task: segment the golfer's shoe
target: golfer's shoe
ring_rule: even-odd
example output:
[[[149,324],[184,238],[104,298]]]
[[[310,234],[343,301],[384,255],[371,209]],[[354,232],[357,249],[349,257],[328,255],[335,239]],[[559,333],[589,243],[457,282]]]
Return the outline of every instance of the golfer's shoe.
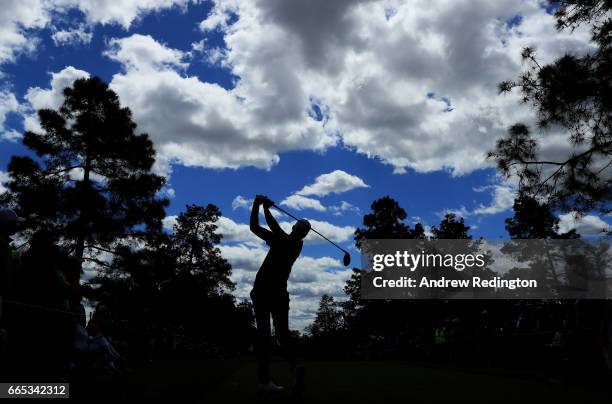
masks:
[[[303,394],[305,386],[305,374],[303,365],[299,365],[295,368],[294,373],[294,378],[295,376],[294,384],[292,388],[292,394],[296,396],[300,396]]]
[[[259,393],[280,393],[284,391],[284,388],[275,384],[271,382],[270,382],[266,384],[260,383],[258,385],[258,389],[257,389]]]

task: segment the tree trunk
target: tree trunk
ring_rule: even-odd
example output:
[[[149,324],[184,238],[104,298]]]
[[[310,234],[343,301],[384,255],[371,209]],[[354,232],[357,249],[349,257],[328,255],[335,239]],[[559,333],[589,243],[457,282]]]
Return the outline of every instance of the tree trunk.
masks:
[[[194,267],[193,258],[195,254],[195,250],[197,242],[200,223],[201,222],[197,222],[195,230],[194,238],[191,244],[190,254],[189,259],[189,271],[192,272]]]
[[[88,202],[88,198],[84,198],[81,205],[78,230],[76,242],[75,257],[78,260],[80,273],[82,272],[83,261],[85,242],[87,230],[86,226],[88,219],[88,213],[87,215],[88,208],[87,204]],[[91,162],[89,157],[87,157],[85,162],[83,182],[85,192],[89,192],[90,182]],[[79,280],[77,285],[74,285],[74,289],[80,297],[80,274],[79,276]]]
[[[548,248],[548,244],[546,240],[544,240],[545,250],[546,250],[546,254],[549,264],[549,269],[550,269],[554,284],[557,289],[557,291],[559,290],[561,286],[559,278],[554,265],[553,259]]]

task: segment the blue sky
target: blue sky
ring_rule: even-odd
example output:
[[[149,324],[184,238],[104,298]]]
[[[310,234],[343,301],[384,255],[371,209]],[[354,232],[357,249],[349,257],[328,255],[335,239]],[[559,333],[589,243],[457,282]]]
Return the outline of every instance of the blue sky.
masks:
[[[244,234],[249,211],[241,202],[261,192],[303,216],[318,221],[342,246],[352,246],[352,232],[375,199],[390,194],[408,213],[410,224],[438,225],[443,212],[454,211],[464,216],[474,235],[489,238],[506,237],[502,222],[509,216],[514,190],[513,181],[501,179],[484,156],[509,125],[517,121],[533,122],[532,112],[519,104],[516,95],[497,96],[495,83],[515,77],[521,71],[520,48],[535,43],[544,62],[566,51],[582,52],[589,47],[588,32],[556,33],[552,15],[536,1],[481,2],[439,2],[438,7],[429,7],[429,2],[384,1],[369,3],[339,1],[326,5],[324,1],[307,3],[166,0],[124,2],[110,1],[97,8],[88,2],[75,0],[53,4],[32,0],[28,2],[9,1],[0,16],[4,29],[0,42],[0,180],[6,180],[5,169],[11,155],[28,153],[20,144],[19,133],[36,127],[34,109],[59,106],[61,87],[84,75],[100,75],[120,96],[122,103],[132,109],[140,129],[151,134],[161,159],[155,170],[169,177],[168,193],[172,196],[166,224],[188,204],[217,204],[227,219],[222,226],[228,233],[222,251],[234,265],[238,296],[245,296],[265,248]],[[342,297],[341,287],[348,274],[338,263],[338,253],[323,243],[308,243],[289,288],[293,293],[292,325],[299,329],[309,322],[322,292]],[[590,215],[579,225],[563,216],[564,227],[581,226],[586,231],[596,232],[603,219]]]

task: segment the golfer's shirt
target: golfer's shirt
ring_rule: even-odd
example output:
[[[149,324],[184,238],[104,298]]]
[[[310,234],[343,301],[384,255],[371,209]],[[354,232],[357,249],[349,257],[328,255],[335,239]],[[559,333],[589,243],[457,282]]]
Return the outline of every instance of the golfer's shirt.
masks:
[[[287,288],[287,281],[291,272],[292,266],[300,254],[303,246],[302,240],[296,240],[285,234],[279,234],[271,233],[266,242],[270,247],[269,251],[258,272],[255,281],[254,288],[255,290],[273,294],[275,293],[286,294]]]

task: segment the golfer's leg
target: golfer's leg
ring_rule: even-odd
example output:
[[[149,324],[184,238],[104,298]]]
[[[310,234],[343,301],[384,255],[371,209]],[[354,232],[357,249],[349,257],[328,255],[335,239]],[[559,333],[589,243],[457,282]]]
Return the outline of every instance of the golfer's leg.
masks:
[[[282,349],[286,358],[289,363],[291,371],[293,372],[299,363],[297,352],[294,343],[293,345],[288,325],[288,313],[289,309],[288,302],[281,301],[281,302],[275,304],[272,310],[272,316],[276,335],[279,340]]]
[[[255,346],[255,351],[257,360],[258,372],[258,378],[260,383],[265,384],[269,383],[269,362],[271,338],[270,317],[270,313],[269,308],[262,304],[254,301],[254,308],[256,320],[257,332]]]

